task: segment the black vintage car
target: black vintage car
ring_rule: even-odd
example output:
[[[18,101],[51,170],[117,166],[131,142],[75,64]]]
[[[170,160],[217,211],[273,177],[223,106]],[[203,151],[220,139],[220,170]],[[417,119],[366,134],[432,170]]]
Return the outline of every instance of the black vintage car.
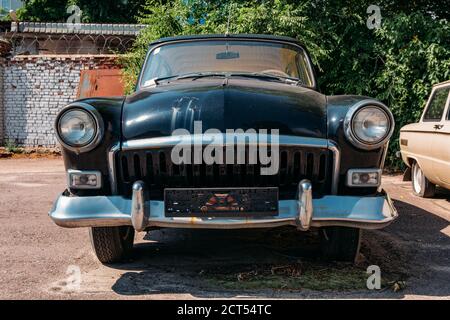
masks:
[[[91,98],[73,102],[61,111],[56,120],[56,133],[61,146],[67,173],[67,189],[58,197],[49,215],[57,225],[64,227],[90,227],[91,242],[99,260],[103,262],[119,261],[132,248],[135,231],[146,231],[156,228],[218,228],[222,229],[269,228],[290,225],[301,231],[319,228],[323,252],[328,259],[353,260],[358,252],[361,230],[385,227],[397,217],[397,213],[386,193],[380,187],[382,170],[388,145],[394,126],[392,114],[384,104],[371,98],[351,95],[327,96],[318,91],[314,72],[308,53],[295,39],[262,35],[206,35],[165,38],[151,44],[134,93],[122,98]]]

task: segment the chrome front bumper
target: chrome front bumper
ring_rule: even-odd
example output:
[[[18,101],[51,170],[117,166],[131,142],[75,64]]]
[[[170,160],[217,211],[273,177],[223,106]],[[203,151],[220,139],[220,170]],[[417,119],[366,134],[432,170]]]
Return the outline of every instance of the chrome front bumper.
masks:
[[[133,187],[133,195],[131,200],[120,196],[71,197],[62,195],[58,198],[49,214],[52,220],[59,226],[72,228],[77,227],[93,227],[129,225],[139,232],[151,227],[190,228],[225,229],[256,228],[265,228],[291,225],[305,231],[312,227],[335,226],[344,226],[368,229],[378,229],[389,225],[398,215],[389,196],[383,192],[379,196],[369,197],[343,196],[330,195],[317,199],[313,199],[310,181],[304,180],[299,184],[298,193],[298,200],[279,200],[279,212],[278,216],[251,218],[173,218],[165,217],[164,201],[146,201],[145,183],[136,182]]]

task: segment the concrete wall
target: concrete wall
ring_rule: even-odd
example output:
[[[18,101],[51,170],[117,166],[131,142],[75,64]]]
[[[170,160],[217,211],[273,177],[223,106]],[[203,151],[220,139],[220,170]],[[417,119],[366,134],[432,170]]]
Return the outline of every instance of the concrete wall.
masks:
[[[0,103],[0,125],[3,117],[3,134],[0,133],[0,140],[3,135],[3,143],[10,141],[17,145],[29,147],[54,147],[56,143],[53,127],[55,117],[64,106],[76,99],[80,77],[81,70],[88,69],[119,68],[116,62],[116,57],[103,55],[89,56],[72,55],[64,56],[57,55],[53,56],[17,56],[6,61],[3,65],[3,86],[0,86],[0,98],[3,87],[3,98]]]

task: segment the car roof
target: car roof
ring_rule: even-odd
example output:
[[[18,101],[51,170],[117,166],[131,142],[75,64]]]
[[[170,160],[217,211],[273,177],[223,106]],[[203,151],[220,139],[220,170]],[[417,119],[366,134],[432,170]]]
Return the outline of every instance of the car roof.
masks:
[[[183,40],[190,40],[219,39],[237,39],[260,40],[265,40],[280,41],[289,42],[304,47],[297,39],[289,37],[283,36],[272,35],[258,34],[204,34],[200,35],[186,35],[169,37],[161,38],[151,43],[150,46],[163,43],[168,42]]]
[[[450,84],[450,80],[446,80],[448,81],[441,82],[433,85],[433,87],[440,86],[448,84]]]

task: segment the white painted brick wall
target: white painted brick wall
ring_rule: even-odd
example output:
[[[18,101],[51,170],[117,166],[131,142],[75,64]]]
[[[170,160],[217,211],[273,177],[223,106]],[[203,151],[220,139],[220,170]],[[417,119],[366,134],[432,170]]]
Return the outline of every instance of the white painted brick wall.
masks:
[[[4,102],[3,91],[4,93],[3,84],[3,73],[4,69],[5,59],[4,59],[0,57],[0,144],[1,146],[4,142]]]
[[[30,147],[54,147],[56,143],[53,126],[55,117],[62,108],[76,99],[81,69],[103,68],[106,59],[110,64],[112,57],[106,58],[102,56],[27,56],[13,58],[5,64],[3,78],[3,110],[0,115],[3,113],[4,141],[13,141],[18,145]]]

